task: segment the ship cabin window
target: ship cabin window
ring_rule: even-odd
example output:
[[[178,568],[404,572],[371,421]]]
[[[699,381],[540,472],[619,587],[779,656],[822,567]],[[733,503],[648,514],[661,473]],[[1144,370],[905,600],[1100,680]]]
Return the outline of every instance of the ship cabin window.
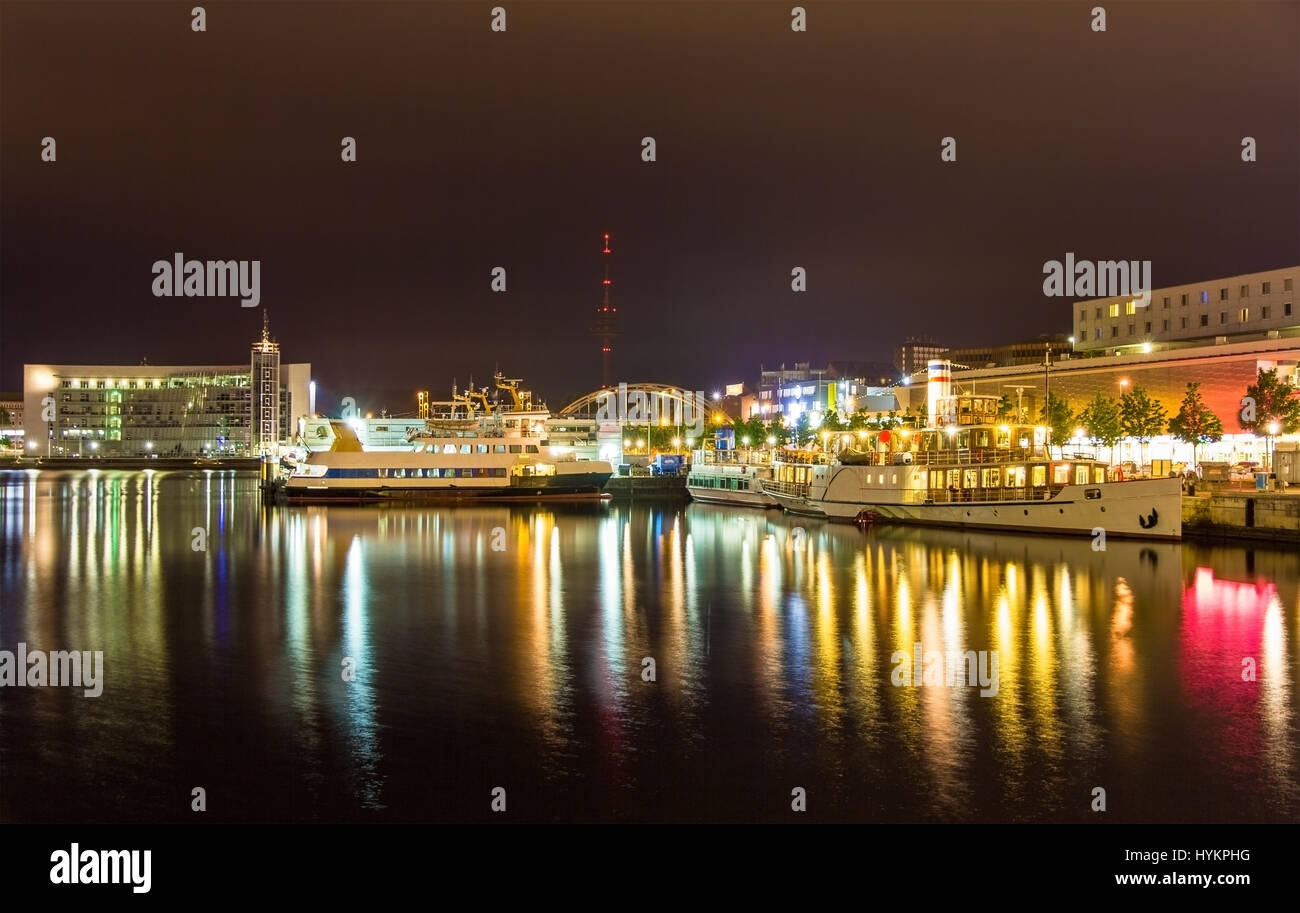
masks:
[[[533,444],[529,444],[525,447],[527,453],[539,453],[539,449],[537,445]]]
[[[1046,485],[1046,467],[1039,465],[1031,467],[1031,481],[1033,487],[1041,487]]]
[[[1067,463],[1053,464],[1053,472],[1052,476],[1054,485],[1062,485],[1069,484],[1070,474],[1070,465]]]
[[[502,444],[493,444],[493,453],[506,453],[506,445]]]
[[[892,474],[891,484],[897,485],[898,481],[898,473]]]
[[[510,444],[509,447],[509,452],[513,454],[517,454],[522,452],[522,445],[516,444]]]
[[[405,478],[405,468],[397,468],[393,470],[392,476],[396,478]]]
[[[388,478],[388,468],[379,468],[378,471],[378,478]]]
[[[476,453],[485,454],[489,452],[489,447],[485,444],[479,444],[475,446]]]
[[[1093,482],[1098,484],[1106,482],[1106,470],[1104,466],[1093,466]]]
[[[454,454],[456,451],[456,444],[446,443],[448,444],[444,444],[442,452],[445,454]]]
[[[974,469],[967,469],[963,471],[963,488],[972,489],[978,487],[978,470]]]
[[[941,470],[930,470],[928,474],[929,478],[929,487],[932,489],[941,489],[945,487],[944,477],[945,473]]]
[[[1092,500],[1099,499],[1103,496],[1100,488],[1087,488],[1084,493],[1085,499]]]
[[[1090,474],[1088,465],[1076,465],[1074,475],[1074,483],[1078,485],[1084,485],[1088,484]]]
[[[884,483],[884,474],[879,472],[878,477],[878,484],[883,485]]]
[[[998,468],[987,468],[982,471],[982,487],[989,488],[994,488],[1001,487],[1001,470]]]
[[[471,444],[461,444],[459,450],[460,454],[467,454],[471,453]]]
[[[1026,484],[1026,468],[1023,466],[1014,466],[1006,468],[1006,486],[1012,488],[1024,488]]]

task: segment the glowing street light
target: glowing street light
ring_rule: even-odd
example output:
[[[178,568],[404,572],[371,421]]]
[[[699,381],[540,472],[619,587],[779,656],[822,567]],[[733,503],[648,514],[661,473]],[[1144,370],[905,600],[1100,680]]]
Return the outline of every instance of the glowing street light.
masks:
[[[774,435],[769,435],[766,439],[769,446],[775,445],[776,439]]]

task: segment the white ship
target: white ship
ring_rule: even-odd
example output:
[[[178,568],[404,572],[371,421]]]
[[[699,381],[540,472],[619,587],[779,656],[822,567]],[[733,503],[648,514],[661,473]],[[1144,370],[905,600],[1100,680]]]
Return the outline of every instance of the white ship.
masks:
[[[763,490],[763,482],[772,478],[771,450],[702,449],[694,451],[686,486],[693,500],[708,503],[747,506],[763,508],[778,507],[777,502]]]
[[[613,469],[609,462],[577,458],[570,448],[552,446],[546,432],[547,410],[532,403],[530,394],[518,389],[518,381],[496,377],[497,388],[510,394],[510,405],[498,408],[484,393],[454,394],[446,412],[426,419],[411,432],[406,449],[366,450],[347,421],[331,420],[331,450],[310,452],[281,483],[282,499],[291,502],[419,500],[580,500],[600,498]]]
[[[940,417],[941,426],[914,431],[897,429],[865,434],[866,450],[844,450],[836,457],[793,454],[775,461],[773,479],[762,483],[766,492],[790,513],[857,522],[882,521],[968,528],[1094,535],[1099,528],[1108,536],[1159,539],[1181,539],[1181,482],[1177,479],[1109,481],[1107,464],[1085,455],[1060,453],[1053,459],[1042,428],[997,422],[998,397],[948,393],[946,365],[931,364],[931,381],[938,379],[939,391],[932,390],[928,414]]]

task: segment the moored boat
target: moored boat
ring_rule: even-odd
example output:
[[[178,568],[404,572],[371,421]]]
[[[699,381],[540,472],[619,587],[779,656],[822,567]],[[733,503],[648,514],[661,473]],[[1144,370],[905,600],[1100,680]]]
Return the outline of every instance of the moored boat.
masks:
[[[777,502],[764,491],[762,483],[772,477],[772,451],[746,448],[741,450],[721,449],[702,449],[694,452],[686,483],[687,489],[693,500],[708,503],[768,508],[778,506]]]

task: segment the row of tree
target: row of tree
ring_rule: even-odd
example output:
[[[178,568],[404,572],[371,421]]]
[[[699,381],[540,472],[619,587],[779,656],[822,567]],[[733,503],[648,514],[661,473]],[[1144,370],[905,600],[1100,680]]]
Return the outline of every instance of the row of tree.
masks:
[[[1141,446],[1165,433],[1194,446],[1199,461],[1199,445],[1220,440],[1225,432],[1223,422],[1205,403],[1198,382],[1189,382],[1178,412],[1170,418],[1165,407],[1138,384],[1126,389],[1118,400],[1100,393],[1076,412],[1065,399],[1049,394],[1047,406],[1040,410],[1038,422],[1051,428],[1051,440],[1058,446],[1074,437],[1076,428],[1083,427],[1088,441],[1111,448],[1124,439],[1137,440]],[[710,440],[720,427],[732,428],[737,446],[762,446],[768,443],[806,445],[821,441],[823,433],[836,435],[864,430],[876,431],[925,424],[924,405],[915,416],[910,410],[898,415],[894,411],[882,416],[860,411],[845,419],[834,413],[827,413],[815,429],[806,412],[790,427],[779,417],[767,423],[760,416],[721,424],[710,422],[704,426],[703,437]],[[1255,382],[1247,387],[1236,422],[1243,432],[1264,436],[1274,423],[1280,434],[1300,433],[1300,390],[1278,377],[1277,369],[1261,370]],[[624,434],[646,442],[647,449],[664,451],[685,445],[680,427],[650,426],[634,433],[630,427]],[[1018,410],[1015,399],[1003,396],[998,418],[1011,420]]]
[[[1170,418],[1162,404],[1152,398],[1141,385],[1134,385],[1117,400],[1100,393],[1075,414],[1066,401],[1050,395],[1048,403],[1040,413],[1040,421],[1051,429],[1051,438],[1059,444],[1074,436],[1074,429],[1081,426],[1091,442],[1112,448],[1122,439],[1133,439],[1144,445],[1157,436],[1167,433],[1176,439],[1192,445],[1198,461],[1200,445],[1219,441],[1225,433],[1222,419],[1208,407],[1201,394],[1199,382],[1189,382],[1178,412]],[[1271,435],[1270,428],[1276,428],[1278,434],[1300,433],[1300,390],[1280,378],[1275,369],[1260,370],[1255,382],[1247,387],[1236,422],[1242,431],[1259,436]]]

